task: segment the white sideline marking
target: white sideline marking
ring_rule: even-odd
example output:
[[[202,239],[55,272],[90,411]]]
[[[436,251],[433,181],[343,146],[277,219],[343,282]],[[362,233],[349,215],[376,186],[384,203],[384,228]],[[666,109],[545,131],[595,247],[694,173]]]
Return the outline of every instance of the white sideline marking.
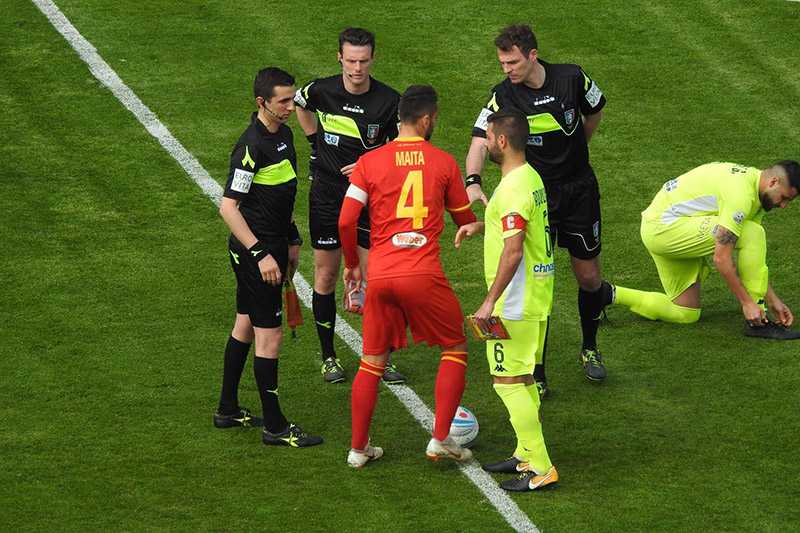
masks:
[[[114,94],[117,99],[128,109],[145,128],[183,168],[215,205],[219,205],[223,191],[221,187],[208,173],[195,157],[176,139],[156,116],[121,79],[51,0],[31,0],[62,35],[88,66],[93,75]],[[514,530],[522,532],[538,532],[537,527],[506,493],[474,462],[467,465],[458,465],[462,472],[485,496]],[[387,386],[426,431],[432,431],[434,417],[431,411],[412,389],[404,385]],[[361,354],[362,337],[344,320],[338,314],[335,331],[357,355]],[[307,307],[311,308],[312,290],[308,282],[297,272],[294,281],[300,298]]]

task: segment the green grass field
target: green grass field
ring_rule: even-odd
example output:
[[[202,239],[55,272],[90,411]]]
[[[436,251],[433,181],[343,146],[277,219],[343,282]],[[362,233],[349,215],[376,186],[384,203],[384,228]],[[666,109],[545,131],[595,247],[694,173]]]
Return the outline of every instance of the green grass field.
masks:
[[[499,531],[509,529],[503,518],[454,465],[429,465],[422,455],[428,436],[397,400],[382,387],[371,437],[388,450],[384,461],[354,472],[344,462],[349,443],[349,387],[322,384],[316,335],[309,323],[282,350],[281,402],[289,417],[326,438],[325,446],[306,450],[265,448],[257,431],[218,431],[211,426],[222,368],[222,350],[233,320],[234,282],[226,256],[226,228],[213,206],[181,168],[97,79],[36,7],[27,0],[6,0],[0,23],[0,206],[3,255],[0,272],[0,531],[70,530],[335,531]],[[440,91],[440,122],[433,141],[464,161],[472,124],[491,86],[502,78],[491,42],[499,27],[517,20],[532,22],[546,60],[580,63],[610,99],[590,149],[603,194],[605,276],[624,285],[658,289],[657,272],[638,237],[639,215],[663,182],[699,164],[723,159],[760,167],[781,158],[800,158],[800,70],[800,4],[781,1],[569,2],[505,2],[301,3],[60,0],[56,3],[98,52],[219,183],[224,183],[230,149],[250,117],[252,77],[260,67],[275,63],[295,74],[299,83],[336,72],[336,35],[349,24],[371,28],[378,36],[375,76],[401,90],[411,83],[430,83]],[[799,528],[797,461],[800,346],[744,339],[738,305],[717,275],[705,286],[703,319],[694,326],[675,326],[645,321],[621,309],[612,309],[599,337],[610,376],[601,387],[586,382],[576,361],[580,336],[574,281],[564,252],[560,254],[547,372],[555,393],[543,405],[545,438],[563,481],[556,490],[512,497],[537,526],[546,531],[785,531]],[[465,401],[481,420],[477,460],[503,459],[514,447],[504,407],[492,390],[481,345],[473,342]],[[800,311],[797,206],[766,216],[772,284],[790,307]],[[467,313],[477,308],[484,295],[480,241],[452,250],[453,225],[448,223],[443,240],[445,267]],[[413,348],[395,357],[414,390],[431,407],[437,357],[430,349]],[[308,182],[302,178],[295,216],[306,234]],[[240,396],[244,405],[259,406],[249,364]],[[356,356],[340,341],[339,352],[351,377],[357,367]],[[311,252],[304,246],[300,272],[310,280]],[[497,170],[488,165],[488,190],[498,182]],[[305,141],[296,143],[302,162],[308,154]]]

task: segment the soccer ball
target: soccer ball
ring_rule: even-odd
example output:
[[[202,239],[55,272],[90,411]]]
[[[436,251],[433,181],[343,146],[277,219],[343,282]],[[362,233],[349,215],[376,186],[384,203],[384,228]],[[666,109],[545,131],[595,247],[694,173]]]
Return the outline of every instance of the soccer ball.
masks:
[[[479,424],[474,414],[468,409],[459,405],[451,424],[449,436],[458,444],[463,447],[470,447],[477,438],[479,430]]]

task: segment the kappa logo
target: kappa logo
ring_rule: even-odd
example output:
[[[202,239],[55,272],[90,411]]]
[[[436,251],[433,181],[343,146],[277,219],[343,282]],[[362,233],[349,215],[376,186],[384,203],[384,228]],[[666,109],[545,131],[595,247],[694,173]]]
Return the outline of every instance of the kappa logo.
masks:
[[[503,364],[497,363],[494,369],[497,372],[507,372],[507,368],[506,370],[502,365]]]

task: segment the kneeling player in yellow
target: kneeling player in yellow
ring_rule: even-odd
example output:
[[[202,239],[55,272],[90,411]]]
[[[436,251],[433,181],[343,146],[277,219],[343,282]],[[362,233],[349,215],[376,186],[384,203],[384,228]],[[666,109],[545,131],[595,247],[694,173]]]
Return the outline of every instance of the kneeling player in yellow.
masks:
[[[766,261],[766,235],[761,223],[764,213],[775,207],[785,208],[800,193],[800,164],[794,161],[782,161],[764,170],[727,163],[713,163],[700,166],[666,183],[642,215],[641,237],[656,265],[665,293],[645,292],[619,286],[615,287],[614,301],[649,319],[678,323],[693,323],[701,317],[700,285],[709,272],[709,257],[739,301],[746,321],[745,332],[746,336],[786,340],[800,338],[800,332],[789,330],[794,320],[792,312],[777,296],[769,283]],[[767,309],[774,315],[775,323],[767,317]],[[738,259],[734,265],[734,250],[738,251]]]
[[[487,146],[490,159],[500,165],[502,178],[486,208],[485,223],[478,222],[462,226],[456,234],[456,247],[466,237],[485,230],[484,247],[484,267],[488,290],[486,298],[474,316],[480,322],[495,316],[501,316],[511,339],[487,342],[487,356],[495,390],[507,408],[517,439],[517,447],[509,459],[482,467],[489,472],[518,473],[516,477],[501,482],[501,488],[512,491],[532,491],[557,482],[558,474],[547,453],[539,415],[540,398],[532,373],[536,363],[541,362],[547,326],[547,318],[552,307],[554,268],[549,230],[546,193],[540,175],[525,161],[525,148],[528,137],[527,118],[518,111],[501,110],[488,117]]]

